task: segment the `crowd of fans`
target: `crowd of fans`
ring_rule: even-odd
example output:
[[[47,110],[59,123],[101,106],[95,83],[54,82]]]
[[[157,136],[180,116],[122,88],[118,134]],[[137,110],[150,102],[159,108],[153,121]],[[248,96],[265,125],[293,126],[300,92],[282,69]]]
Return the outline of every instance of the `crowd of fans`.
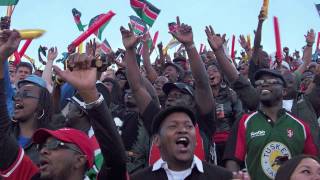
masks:
[[[21,62],[17,65],[8,60],[18,47],[21,40],[18,31],[6,29],[0,30],[0,174],[3,179],[25,180],[34,179],[73,180],[84,179],[131,180],[150,179],[160,180],[247,179],[257,180],[270,179],[320,179],[319,147],[320,99],[320,62],[317,49],[313,55],[315,34],[312,29],[307,32],[301,58],[298,50],[291,55],[288,48],[283,48],[283,58],[273,58],[263,50],[261,43],[263,22],[266,18],[262,10],[259,15],[253,46],[241,35],[239,41],[243,50],[237,60],[231,59],[227,52],[225,34],[217,34],[211,26],[204,27],[210,49],[199,53],[195,47],[192,28],[177,17],[176,28],[169,33],[182,45],[172,58],[163,51],[162,43],[158,44],[159,55],[153,64],[150,58],[153,48],[148,46],[149,35],[137,36],[132,29],[120,28],[124,48],[122,57],[115,53],[101,54],[98,43],[90,41],[86,46],[86,53],[70,53],[63,68],[53,65],[59,53],[57,48],[49,48],[44,71],[36,70],[29,62]],[[136,50],[139,43],[143,43],[142,50]],[[117,69],[110,68],[112,64],[117,64]],[[103,68],[98,62],[103,61]]]

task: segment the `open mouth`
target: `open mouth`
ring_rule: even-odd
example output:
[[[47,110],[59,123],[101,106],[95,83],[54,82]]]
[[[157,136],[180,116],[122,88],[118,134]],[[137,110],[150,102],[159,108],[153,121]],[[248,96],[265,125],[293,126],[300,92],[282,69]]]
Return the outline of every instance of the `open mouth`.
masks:
[[[15,104],[15,109],[23,109],[24,107],[22,104],[18,103]]]
[[[189,144],[189,139],[186,137],[181,137],[177,139],[176,144],[179,145],[184,145],[182,146],[186,148]]]
[[[270,93],[272,92],[270,90],[264,89],[261,91],[261,95],[271,94]]]
[[[40,160],[40,167],[39,165],[40,169],[41,170],[42,170],[46,169],[49,164],[47,160],[42,160],[44,159]]]

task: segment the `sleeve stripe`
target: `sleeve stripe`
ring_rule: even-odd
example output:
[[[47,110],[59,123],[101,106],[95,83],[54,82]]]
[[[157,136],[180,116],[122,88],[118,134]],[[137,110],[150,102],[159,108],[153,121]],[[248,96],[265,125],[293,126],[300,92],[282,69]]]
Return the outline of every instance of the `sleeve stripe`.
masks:
[[[14,164],[12,164],[10,168],[7,170],[5,171],[9,171],[7,173],[3,174],[2,175],[2,171],[0,174],[1,176],[6,178],[10,176],[18,167],[22,161],[24,156],[24,150],[21,148],[20,147],[19,154],[17,160]]]

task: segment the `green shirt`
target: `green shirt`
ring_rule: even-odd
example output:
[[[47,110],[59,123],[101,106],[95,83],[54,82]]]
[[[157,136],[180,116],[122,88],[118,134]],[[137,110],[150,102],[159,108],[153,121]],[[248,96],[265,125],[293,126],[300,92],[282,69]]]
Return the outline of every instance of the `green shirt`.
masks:
[[[252,180],[257,179],[261,180],[268,179],[273,179],[280,164],[282,159],[289,159],[297,155],[304,153],[313,155],[317,155],[317,149],[313,141],[310,131],[309,126],[302,121],[294,117],[283,109],[278,115],[278,119],[275,123],[263,113],[261,111],[257,111],[249,115],[244,115],[232,133],[231,136],[230,144],[227,145],[226,156],[227,159],[234,159],[238,161],[244,161]]]

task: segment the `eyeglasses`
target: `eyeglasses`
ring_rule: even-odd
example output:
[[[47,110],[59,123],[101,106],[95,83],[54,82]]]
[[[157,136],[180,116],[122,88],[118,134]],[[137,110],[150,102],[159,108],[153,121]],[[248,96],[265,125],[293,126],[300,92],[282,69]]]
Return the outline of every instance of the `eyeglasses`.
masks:
[[[278,84],[282,85],[284,84],[280,81],[276,79],[267,79],[265,80],[259,80],[255,81],[255,86],[260,86],[265,84],[270,85],[274,85]]]
[[[68,149],[74,151],[82,155],[84,154],[79,150],[66,143],[63,142],[56,139],[54,139],[52,140],[51,141],[46,143],[40,144],[37,145],[37,148],[39,152],[44,148],[49,149],[47,150],[51,150]]]
[[[26,98],[41,99],[39,97],[34,95],[33,93],[26,91],[21,91],[23,92],[18,92],[11,98],[14,100],[16,100],[18,98]]]

